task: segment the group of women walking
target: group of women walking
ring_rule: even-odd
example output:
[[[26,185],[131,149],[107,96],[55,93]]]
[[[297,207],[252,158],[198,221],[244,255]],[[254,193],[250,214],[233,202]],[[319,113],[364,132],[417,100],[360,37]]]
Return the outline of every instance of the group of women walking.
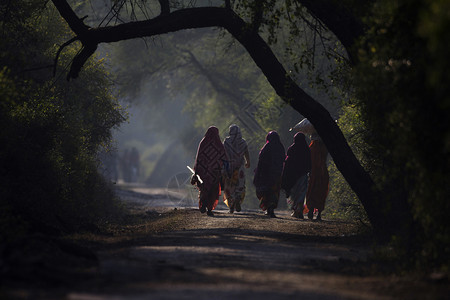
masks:
[[[307,144],[305,135],[299,131],[295,134],[293,143],[286,152],[279,135],[276,131],[270,131],[266,137],[266,141],[259,153],[258,161],[253,180],[256,190],[256,195],[259,200],[261,209],[270,217],[275,217],[274,211],[278,205],[281,190],[284,190],[293,217],[302,218],[304,213],[308,212],[308,217],[313,220],[313,212],[317,210],[317,219],[321,220],[321,214],[323,210],[328,192],[328,173],[326,165],[327,150],[324,144],[317,135],[313,136],[309,147]],[[218,127],[213,126],[209,127],[198,148],[194,166],[194,174],[191,180],[191,184],[196,185],[199,191],[199,207],[201,212],[212,216],[223,189],[223,200],[228,207],[230,213],[239,212],[245,196],[245,177],[244,168],[250,168],[250,158],[247,143],[243,138],[239,127],[234,124],[229,127],[229,136],[221,143]],[[303,205],[306,196],[306,206]]]

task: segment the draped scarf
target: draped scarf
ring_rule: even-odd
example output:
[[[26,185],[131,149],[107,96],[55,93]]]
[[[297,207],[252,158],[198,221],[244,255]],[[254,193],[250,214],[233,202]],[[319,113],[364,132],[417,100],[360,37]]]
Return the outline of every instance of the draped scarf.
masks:
[[[266,142],[260,151],[259,156],[258,164],[255,173],[254,181],[253,182],[257,189],[267,189],[273,186],[276,182],[280,181],[281,177],[286,154],[285,153],[285,149],[281,142],[279,135],[276,131],[270,131],[266,137]]]
[[[230,163],[231,173],[235,170],[240,168],[244,163],[244,154],[248,148],[246,141],[242,138],[241,129],[236,125],[234,124],[229,127],[229,135],[224,141],[224,147],[228,158]]]
[[[299,178],[307,174],[311,169],[311,154],[310,149],[307,144],[303,133],[299,132],[294,135],[294,143],[289,147],[287,151],[287,155],[284,166],[282,178],[282,190],[290,191]]]

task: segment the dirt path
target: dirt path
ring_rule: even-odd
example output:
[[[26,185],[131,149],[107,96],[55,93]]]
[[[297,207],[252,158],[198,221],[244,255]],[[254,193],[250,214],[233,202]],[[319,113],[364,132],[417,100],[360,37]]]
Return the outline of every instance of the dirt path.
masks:
[[[192,208],[175,209],[166,203],[158,202],[155,198],[129,194],[127,202],[134,221],[123,226],[110,227],[110,235],[72,237],[93,249],[99,258],[97,266],[88,271],[89,278],[61,288],[36,289],[23,298],[88,300],[111,299],[420,299],[437,299],[441,295],[447,295],[448,287],[410,278],[374,273],[369,258],[371,254],[370,239],[358,233],[359,225],[351,222],[329,221],[316,222],[291,218],[287,212],[278,211],[275,219],[268,218],[259,211],[248,211],[232,214],[223,209],[215,210],[215,217],[209,217]]]
[[[132,290],[141,295],[172,299],[188,298],[215,299],[245,298],[252,299],[290,299],[294,296],[327,299],[346,298],[363,296],[359,287],[350,287],[355,280],[363,282],[351,275],[347,276],[338,273],[345,272],[345,263],[353,264],[366,259],[367,250],[364,246],[356,244],[351,246],[342,244],[333,236],[346,234],[342,232],[330,232],[338,229],[338,224],[331,222],[316,224],[306,221],[293,220],[282,214],[278,219],[268,219],[259,213],[251,212],[231,215],[223,211],[216,212],[215,217],[207,217],[194,210],[180,212],[186,220],[174,230],[150,237],[139,245],[120,249],[112,255],[108,250],[103,256],[102,268],[113,280],[124,284],[114,294],[128,293]],[[317,226],[331,235],[321,237],[298,234],[298,230],[306,231],[312,226]],[[342,289],[343,284],[348,288]]]

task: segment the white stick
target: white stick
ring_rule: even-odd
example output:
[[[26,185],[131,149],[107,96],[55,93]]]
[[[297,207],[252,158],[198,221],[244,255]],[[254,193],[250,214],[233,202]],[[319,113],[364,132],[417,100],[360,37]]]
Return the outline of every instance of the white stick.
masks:
[[[202,183],[203,185],[203,182],[199,175],[194,173],[196,172],[189,166],[186,167],[192,172],[192,174],[196,175],[196,176],[198,179],[201,185]]]

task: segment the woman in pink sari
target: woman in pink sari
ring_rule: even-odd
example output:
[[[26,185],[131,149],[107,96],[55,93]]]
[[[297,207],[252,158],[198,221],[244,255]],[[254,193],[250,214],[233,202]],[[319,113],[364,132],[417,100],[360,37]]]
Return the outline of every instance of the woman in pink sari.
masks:
[[[199,208],[202,213],[207,212],[208,216],[213,216],[213,211],[217,204],[221,190],[220,181],[224,164],[228,160],[226,156],[224,147],[221,141],[218,128],[214,126],[209,127],[202,140],[200,141],[195,161],[194,168],[195,173],[192,177],[191,184],[196,184],[199,191]]]

